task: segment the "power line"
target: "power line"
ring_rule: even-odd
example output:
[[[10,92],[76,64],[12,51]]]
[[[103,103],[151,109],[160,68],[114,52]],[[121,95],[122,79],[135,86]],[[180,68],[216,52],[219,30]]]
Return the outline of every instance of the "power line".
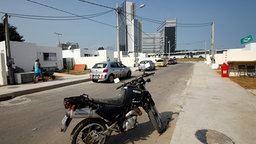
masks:
[[[184,43],[177,43],[180,45],[190,45],[197,44],[205,42],[206,41],[194,41],[196,42]]]
[[[90,18],[84,17],[70,12],[56,8],[48,5],[37,2],[30,0],[26,0],[35,4],[36,4],[46,7],[52,9],[65,13],[75,16],[83,18],[97,23],[112,27],[116,28],[116,26],[113,26],[113,25],[102,22],[95,20],[94,20]]]
[[[212,25],[211,24],[211,22],[207,22],[209,23],[192,23],[194,24],[188,23],[177,23],[177,27],[204,27]]]
[[[112,10],[116,10],[116,8],[110,7],[105,5],[97,4],[99,3],[90,2],[86,0],[79,0],[79,1],[87,3],[93,5],[105,8],[112,9]]]
[[[146,21],[158,24],[162,24],[164,21],[157,20],[149,18],[144,17],[137,15],[136,15],[138,18],[144,21]]]
[[[84,15],[78,16],[80,17],[76,16],[48,16],[32,15],[19,14],[13,13],[8,13],[10,16],[20,18],[28,19],[43,20],[55,20],[53,21],[60,20],[78,20],[92,18],[104,15],[108,13],[112,12],[112,10],[108,10],[108,11],[101,12],[99,13]],[[1,13],[3,14],[7,12],[1,12],[0,10],[0,14]]]
[[[200,23],[192,24],[186,23],[188,24],[182,23],[177,23],[177,27],[203,27],[211,25],[210,21],[209,23]],[[146,21],[158,24],[162,24],[164,21],[152,19],[150,18],[143,17],[136,15],[138,18],[144,21]],[[110,6],[103,5],[96,3],[85,0],[79,0],[79,1],[87,3],[93,5],[101,7],[110,9],[115,10],[116,10],[116,8],[108,7]],[[132,13],[128,13],[127,12],[125,13],[130,14]]]

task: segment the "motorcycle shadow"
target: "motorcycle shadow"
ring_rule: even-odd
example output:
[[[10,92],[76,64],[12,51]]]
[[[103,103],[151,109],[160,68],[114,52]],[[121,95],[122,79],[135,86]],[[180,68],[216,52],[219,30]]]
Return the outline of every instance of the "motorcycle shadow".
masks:
[[[146,141],[152,136],[150,136],[155,130],[152,125],[150,121],[149,121],[142,123],[140,122],[135,128],[124,133],[118,134],[120,133],[115,133],[113,132],[111,136],[109,138],[107,142],[107,144],[133,144],[137,142],[138,141]],[[163,112],[161,113],[160,113],[162,120],[163,123],[166,129],[168,129],[169,125],[169,124],[173,119],[173,115],[177,113],[169,112]],[[161,136],[161,134],[159,134],[156,132],[157,137]]]

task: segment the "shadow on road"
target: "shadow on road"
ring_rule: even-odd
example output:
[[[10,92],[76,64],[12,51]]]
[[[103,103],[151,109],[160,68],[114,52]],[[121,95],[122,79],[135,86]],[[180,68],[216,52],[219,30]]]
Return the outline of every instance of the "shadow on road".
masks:
[[[119,134],[115,134],[110,137],[107,142],[107,144],[133,144],[137,142],[135,141],[147,141],[148,137],[150,137],[150,136],[155,130],[152,125],[150,121],[146,121],[148,122],[140,123],[133,129],[124,133]],[[167,112],[163,112],[161,113],[162,121],[166,128],[168,129],[169,125],[169,124],[173,119],[173,115],[179,113]],[[161,135],[162,134],[155,133],[158,135],[157,137]]]

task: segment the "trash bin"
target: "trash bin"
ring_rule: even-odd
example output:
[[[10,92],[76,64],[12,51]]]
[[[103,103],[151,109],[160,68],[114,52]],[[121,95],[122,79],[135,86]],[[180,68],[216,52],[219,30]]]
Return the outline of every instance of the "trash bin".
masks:
[[[227,63],[223,63],[221,66],[221,76],[224,77],[228,77],[228,64]]]

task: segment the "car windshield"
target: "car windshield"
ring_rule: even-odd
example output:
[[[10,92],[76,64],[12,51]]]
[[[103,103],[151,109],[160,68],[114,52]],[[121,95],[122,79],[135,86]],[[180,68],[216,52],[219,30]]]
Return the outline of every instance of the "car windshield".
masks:
[[[105,68],[107,64],[108,63],[99,63],[95,64],[92,68]]]
[[[157,60],[157,62],[163,62],[163,60]]]
[[[150,63],[150,61],[141,61],[140,64],[145,64]]]

